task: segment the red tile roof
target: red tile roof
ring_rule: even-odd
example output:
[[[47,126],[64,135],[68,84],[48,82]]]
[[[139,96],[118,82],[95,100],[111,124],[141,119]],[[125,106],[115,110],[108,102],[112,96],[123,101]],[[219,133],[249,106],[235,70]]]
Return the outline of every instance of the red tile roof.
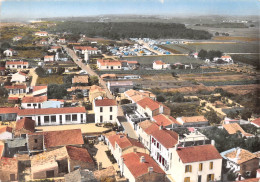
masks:
[[[20,71],[19,74],[25,76],[27,76],[27,74],[23,72]]]
[[[9,65],[28,65],[28,62],[20,61],[7,61],[6,64]]]
[[[172,124],[176,124],[180,125],[179,124],[174,118],[170,116],[171,117],[168,117],[163,114],[160,114],[153,117],[153,118],[155,121],[159,126],[168,126]]]
[[[0,128],[0,134],[6,132],[12,133],[12,127],[5,126],[5,127]]]
[[[252,121],[253,124],[254,122],[254,124],[259,126],[260,128],[260,118],[258,118]]]
[[[52,131],[44,132],[44,139],[45,147],[47,148],[60,146],[73,145],[80,145],[84,144],[83,138],[82,136],[81,129],[72,129],[74,130],[70,130]]]
[[[5,114],[14,113],[18,113],[19,109],[18,107],[7,107],[1,108],[0,106],[0,114]]]
[[[74,49],[79,50],[97,50],[95,51],[99,50],[95,47],[93,49],[91,46],[75,46]]]
[[[160,105],[164,107],[167,107],[163,105],[163,104],[153,100],[154,99],[152,99],[148,97],[145,98],[137,102],[137,104],[144,108],[145,109],[147,107],[151,109],[152,111],[158,109],[159,109]]]
[[[248,179],[241,180],[239,181],[235,181],[238,182],[259,182],[260,180],[260,178],[250,178]]]
[[[158,173],[165,174],[164,172],[158,165],[148,154],[142,153],[138,153],[131,152],[133,153],[130,153],[122,155],[122,156],[124,163],[127,167],[133,176],[136,178],[145,174],[149,173],[148,170],[149,167],[153,167],[153,172]],[[144,156],[145,160],[145,162],[140,162],[141,155],[142,156]]]
[[[8,100],[19,100],[19,97],[8,97]]]
[[[219,153],[216,148],[212,145],[202,145],[198,146],[194,146],[182,148],[178,149],[177,152],[179,156],[183,163],[190,163],[195,162],[212,160],[217,159],[222,159],[221,155]]]
[[[65,107],[63,108],[49,108],[33,109],[21,109],[18,111],[18,115],[20,116],[35,115],[43,115],[54,114],[58,114],[75,113],[86,113],[86,111],[85,107]]]
[[[33,133],[35,130],[35,121],[31,119],[24,117],[26,118],[21,119],[16,122],[16,126],[15,130],[19,130],[24,129],[29,131]]]
[[[156,130],[151,133],[152,136],[160,143],[166,148],[171,148],[175,146],[178,142],[178,134],[176,132],[168,130],[162,129],[158,130]]]
[[[66,146],[67,151],[70,158],[70,159],[80,161],[91,163],[95,163],[94,162],[89,153],[87,149],[83,148],[70,146]]]
[[[159,130],[159,126],[155,123],[153,123],[153,124],[144,130],[149,136],[152,132]]]
[[[40,96],[36,97],[23,97],[22,99],[22,103],[41,103],[45,101],[47,101],[47,96]]]
[[[95,100],[95,106],[116,106],[117,105],[117,101],[114,99],[103,99],[101,100]]]
[[[121,62],[117,60],[108,60],[98,59],[97,62],[99,62],[101,66],[121,66]]]
[[[9,86],[3,86],[7,89],[25,89],[28,87],[25,85],[13,85]]]
[[[144,146],[137,140],[130,138],[129,138],[125,136],[126,137],[120,138],[119,138],[115,141],[119,146],[121,149],[130,148],[128,147],[135,146],[140,148],[144,148]]]
[[[164,65],[165,63],[160,60],[156,60],[158,61],[153,61],[157,64],[160,65]]]
[[[113,147],[114,149],[115,147],[115,142],[121,137],[127,137],[125,135],[121,134],[118,134],[110,136],[109,135],[108,139],[111,144]]]
[[[44,89],[47,89],[48,86],[46,85],[44,86],[34,86],[33,88],[33,92]]]
[[[5,69],[5,67],[0,67],[0,71],[4,71]]]

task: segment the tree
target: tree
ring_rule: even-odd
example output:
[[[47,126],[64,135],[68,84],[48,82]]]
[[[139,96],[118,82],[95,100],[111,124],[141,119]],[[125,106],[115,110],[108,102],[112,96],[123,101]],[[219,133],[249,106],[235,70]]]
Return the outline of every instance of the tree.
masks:
[[[238,117],[239,113],[238,112],[234,112],[232,111],[228,113],[227,116],[229,118],[234,119]]]
[[[99,85],[99,78],[96,76],[90,76],[89,81],[90,85]]]
[[[65,86],[66,85],[51,84],[49,85],[48,86],[48,98],[53,99],[63,99],[67,94],[67,90]]]
[[[245,120],[249,120],[247,119],[250,118],[252,114],[252,112],[251,111],[247,109],[243,109],[240,113],[241,118]]]
[[[8,97],[8,93],[7,89],[6,89],[2,86],[0,86],[0,97],[3,98],[7,98]]]
[[[57,70],[57,74],[60,75],[61,75],[65,72],[65,68],[60,66],[58,66]]]
[[[35,70],[36,74],[40,77],[42,77],[46,76],[46,71],[41,67],[37,67]]]
[[[215,36],[219,36],[219,32],[217,32],[216,31]]]
[[[216,124],[220,124],[221,120],[221,118],[217,116],[216,112],[214,111],[210,111],[205,113],[205,117],[206,117],[210,124],[215,125]]]
[[[204,59],[205,59],[207,55],[207,51],[203,49],[199,51],[198,56],[199,58]]]
[[[159,102],[165,102],[165,98],[162,96],[158,96],[156,100]]]

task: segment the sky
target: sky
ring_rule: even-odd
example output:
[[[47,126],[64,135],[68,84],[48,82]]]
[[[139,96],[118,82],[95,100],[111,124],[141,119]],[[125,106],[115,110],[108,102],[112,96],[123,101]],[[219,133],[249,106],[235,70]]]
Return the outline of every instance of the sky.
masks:
[[[164,15],[181,16],[186,15],[190,16],[195,15],[246,15],[259,15],[260,9],[260,0],[0,0],[1,4],[1,19],[10,18],[32,18],[30,19],[49,17],[69,17],[86,16],[101,15],[114,14],[118,15],[125,14],[150,15]]]

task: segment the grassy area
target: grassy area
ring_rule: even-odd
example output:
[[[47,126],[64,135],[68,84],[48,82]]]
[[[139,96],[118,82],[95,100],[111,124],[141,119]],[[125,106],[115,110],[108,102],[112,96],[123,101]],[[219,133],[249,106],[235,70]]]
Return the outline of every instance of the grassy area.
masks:
[[[38,77],[37,82],[36,84],[41,85],[56,84],[63,84],[63,76],[59,75],[51,75],[47,77]]]
[[[252,41],[260,41],[260,38],[254,37],[245,37],[231,36],[217,36],[212,39],[214,40],[223,40],[221,41],[225,40],[224,41],[228,40],[232,40],[245,41],[251,42]]]
[[[135,60],[139,62],[141,64],[151,64],[156,60],[161,60],[167,63],[171,63],[172,64],[177,63],[181,63],[185,64],[194,63],[201,64],[204,62],[202,61],[197,59],[191,58],[187,56],[180,56],[168,55],[164,55],[162,56],[147,56],[129,57],[125,57],[122,59],[127,60]]]
[[[13,57],[14,58],[18,57],[21,58],[40,58],[44,56],[44,51],[42,50],[19,50],[18,53],[18,55]]]

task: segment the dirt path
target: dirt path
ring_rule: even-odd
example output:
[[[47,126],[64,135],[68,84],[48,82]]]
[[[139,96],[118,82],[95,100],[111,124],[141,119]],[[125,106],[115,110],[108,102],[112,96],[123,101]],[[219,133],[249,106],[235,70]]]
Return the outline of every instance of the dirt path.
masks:
[[[30,73],[29,71],[30,76],[32,76],[31,86],[36,86],[37,81],[38,77],[38,76],[35,71],[35,69],[30,69]]]

